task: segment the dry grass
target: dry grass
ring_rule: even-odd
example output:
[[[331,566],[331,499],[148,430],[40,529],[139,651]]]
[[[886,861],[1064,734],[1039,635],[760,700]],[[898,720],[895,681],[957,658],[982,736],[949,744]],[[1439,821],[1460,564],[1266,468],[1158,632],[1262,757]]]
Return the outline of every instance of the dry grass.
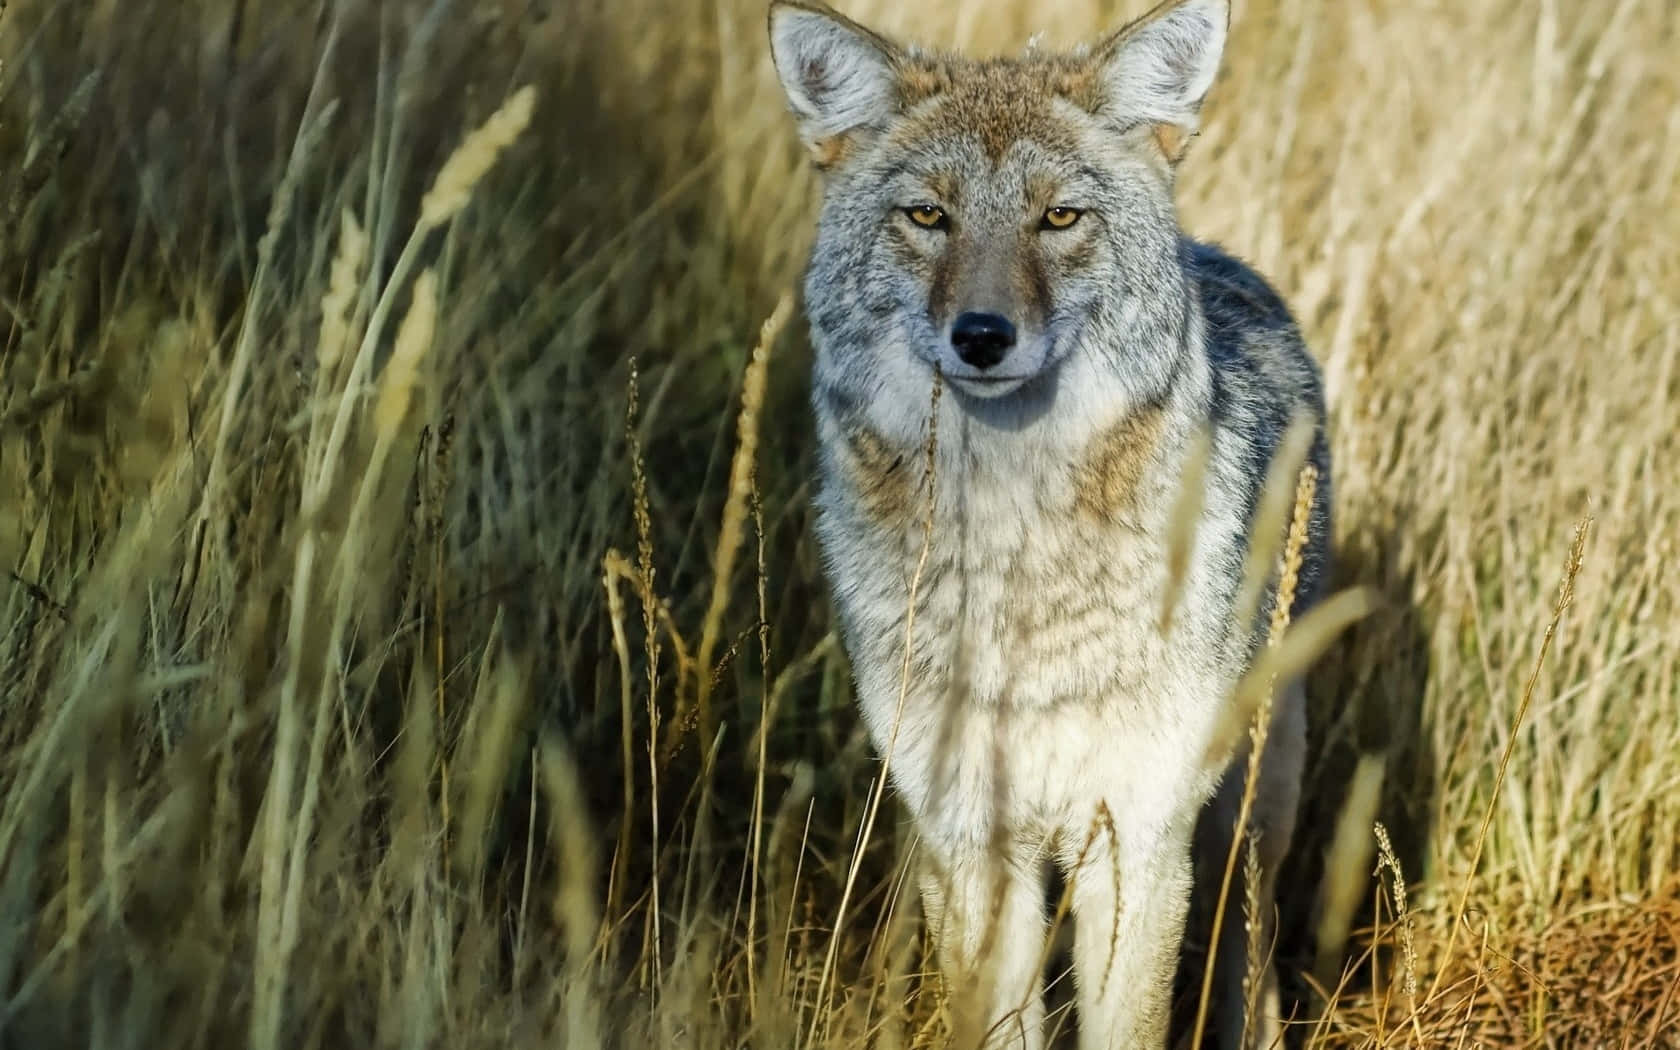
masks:
[[[758,328],[797,278],[815,199],[763,52],[761,4],[476,5],[12,0],[0,26],[0,1043],[21,1046],[928,1046],[949,1021],[925,970],[904,838],[855,722],[806,527],[809,450],[799,326]],[[1676,1046],[1680,811],[1680,489],[1680,10],[1665,2],[1247,0],[1180,189],[1186,225],[1254,260],[1290,297],[1329,376],[1342,585],[1375,586],[1386,601],[1330,653],[1312,679],[1317,749],[1279,953],[1307,967],[1323,851],[1359,754],[1386,754],[1380,812],[1404,878],[1413,965],[1398,952],[1392,879],[1371,883],[1348,982],[1324,1021],[1297,1031],[1311,1046]],[[928,40],[1012,49],[1037,30],[1066,43],[1136,12],[1093,0],[907,5],[860,0],[847,10]],[[1574,523],[1591,515],[1567,605],[1548,628]],[[632,430],[625,427],[630,359],[640,362]]]

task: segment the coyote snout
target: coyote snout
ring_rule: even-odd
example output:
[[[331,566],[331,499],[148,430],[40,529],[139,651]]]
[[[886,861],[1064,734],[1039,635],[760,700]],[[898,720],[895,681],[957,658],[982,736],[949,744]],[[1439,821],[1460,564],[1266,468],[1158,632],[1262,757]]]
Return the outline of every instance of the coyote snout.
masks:
[[[1050,289],[1055,266],[1070,263],[1066,256],[1073,232],[1046,238],[1045,210],[1020,187],[1004,188],[994,184],[969,183],[960,198],[951,186],[942,206],[920,205],[908,209],[910,224],[900,262],[908,302],[925,310],[932,340],[922,348],[925,362],[939,367],[959,388],[982,397],[998,397],[1019,387],[1055,363],[1053,349],[1077,328],[1078,315],[1052,313]]]
[[[1219,249],[1184,236],[1173,203],[1174,176],[1217,68],[1228,19],[1227,0],[1176,0],[1087,49],[981,61],[900,46],[811,0],[783,0],[770,8],[772,56],[804,140],[825,176],[823,207],[804,292],[816,352],[812,396],[822,450],[816,524],[863,717],[919,832],[923,899],[943,970],[990,1048],[1041,1050],[1046,1036],[1041,965],[1048,928],[1042,883],[1052,863],[1067,877],[1074,920],[1073,958],[1081,1050],[1164,1050],[1173,980],[1192,899],[1211,903],[1230,848],[1247,756],[1208,770],[1206,757],[1278,598],[1238,601],[1259,493],[1292,418],[1315,422],[1309,458],[1318,469],[1292,614],[1316,600],[1328,559],[1330,477],[1319,374],[1285,305],[1259,275]],[[1227,1050],[1260,1040],[1267,1021],[1247,1016],[1244,900],[1261,901],[1258,944],[1270,943],[1272,881],[1293,829],[1304,738],[1304,702],[1297,687],[1280,683],[1249,826],[1257,836],[1258,884],[1231,888],[1212,987],[1214,1044]],[[1187,547],[1177,546],[1176,497],[1187,475],[1206,479]],[[1189,550],[1190,565],[1174,574],[1172,551]],[[1254,997],[1271,1004],[1269,968]],[[942,381],[964,396],[934,397]]]
[[[980,372],[985,372],[1003,361],[1016,341],[1015,327],[1008,318],[998,314],[971,312],[960,313],[952,324],[950,341],[962,363]]]

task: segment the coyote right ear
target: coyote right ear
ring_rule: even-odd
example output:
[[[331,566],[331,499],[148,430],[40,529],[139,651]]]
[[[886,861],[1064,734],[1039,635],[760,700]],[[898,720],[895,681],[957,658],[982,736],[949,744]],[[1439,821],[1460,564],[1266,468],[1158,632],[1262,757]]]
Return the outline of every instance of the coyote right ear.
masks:
[[[1122,29],[1097,49],[1096,55],[1104,88],[1104,107],[1122,126],[1154,125],[1156,139],[1168,161],[1177,164],[1190,137],[1196,133],[1201,106],[1218,70],[1230,18],[1229,0],[1165,0],[1159,6]]]
[[[843,154],[845,135],[861,127],[878,126],[898,108],[897,51],[891,43],[818,2],[777,0],[769,10],[769,32],[773,62],[798,122],[801,135],[819,168],[831,167]]]

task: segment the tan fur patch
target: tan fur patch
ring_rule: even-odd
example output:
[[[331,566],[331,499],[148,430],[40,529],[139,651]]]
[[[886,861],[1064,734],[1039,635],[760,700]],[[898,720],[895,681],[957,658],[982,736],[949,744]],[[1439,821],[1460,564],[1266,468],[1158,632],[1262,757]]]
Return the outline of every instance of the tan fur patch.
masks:
[[[933,172],[928,175],[928,184],[937,201],[949,204],[961,204],[961,181],[954,175],[947,172]]]
[[[1052,74],[1052,90],[1087,112],[1093,112],[1100,106],[1102,98],[1102,83],[1094,65],[1081,62],[1070,62]]]
[[[1137,506],[1138,491],[1162,438],[1165,420],[1164,410],[1157,406],[1148,406],[1130,415],[1094,439],[1087,447],[1086,454],[1075,475],[1076,503],[1080,512],[1104,521],[1111,521]]]
[[[956,272],[963,262],[954,253],[948,252],[935,260],[930,276],[928,296],[930,316],[937,319],[949,319],[952,315],[952,300],[955,290],[955,280]]]
[[[1012,279],[1015,285],[1017,298],[1024,313],[1024,320],[1033,325],[1042,324],[1050,309],[1051,287],[1042,251],[1030,240],[1012,256]]]
[[[907,106],[913,106],[936,96],[949,88],[949,77],[945,70],[933,66],[923,65],[913,65],[900,71],[898,85],[901,101]]]
[[[848,152],[848,138],[842,134],[814,140],[810,145],[809,149],[813,164],[820,170],[827,171],[839,165]]]
[[[1026,187],[1031,209],[1042,211],[1060,203],[1059,197],[1062,187],[1061,179],[1042,172],[1032,172],[1027,175]]]
[[[848,433],[846,464],[847,473],[870,517],[879,523],[895,525],[907,522],[914,511],[915,495],[905,454],[893,448],[877,433],[865,427],[857,427]]]
[[[1183,157],[1188,147],[1191,136],[1186,133],[1184,129],[1172,124],[1156,124],[1153,129],[1154,139],[1169,163],[1176,165]]]
[[[917,141],[950,131],[974,136],[994,164],[1018,141],[1028,140],[1052,147],[1072,148],[1076,143],[1074,132],[1053,112],[1052,99],[1068,94],[1064,89],[1082,90],[1086,85],[1073,67],[1049,61],[1020,62],[989,60],[962,64],[960,68],[921,72],[916,90],[904,85],[910,74],[901,74],[901,94],[932,102],[905,133],[908,140]],[[937,83],[938,91],[927,90]]]

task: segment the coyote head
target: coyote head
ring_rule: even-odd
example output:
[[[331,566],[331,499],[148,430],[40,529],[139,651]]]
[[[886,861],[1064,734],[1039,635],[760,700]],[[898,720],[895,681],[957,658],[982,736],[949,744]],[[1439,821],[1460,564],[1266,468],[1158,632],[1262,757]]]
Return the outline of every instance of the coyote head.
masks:
[[[902,47],[815,2],[783,0],[769,10],[772,56],[804,141],[825,179],[824,205],[805,291],[818,349],[818,383],[840,384],[849,402],[891,397],[899,383],[937,368],[972,406],[1021,392],[1114,379],[1139,391],[1170,367],[1186,323],[1186,292],[1172,192],[1173,173],[1217,69],[1228,20],[1227,0],[1183,0],[1165,5],[1096,45],[1063,55],[1031,50],[1016,59],[971,59]]]

